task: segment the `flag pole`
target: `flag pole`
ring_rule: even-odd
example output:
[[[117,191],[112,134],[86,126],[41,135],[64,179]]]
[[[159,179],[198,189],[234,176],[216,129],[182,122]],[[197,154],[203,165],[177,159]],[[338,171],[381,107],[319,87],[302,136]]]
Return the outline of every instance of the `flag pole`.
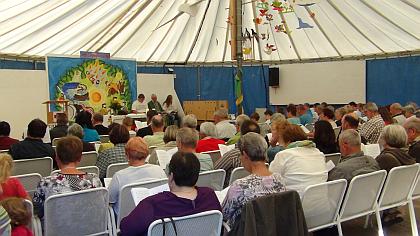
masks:
[[[243,78],[243,70],[242,66],[243,62],[242,39],[242,0],[230,0],[230,7],[231,33],[231,52],[232,60],[236,60],[236,64],[235,85],[235,96],[236,100],[237,114],[243,114],[243,108],[242,104],[243,100],[243,88],[242,84]]]

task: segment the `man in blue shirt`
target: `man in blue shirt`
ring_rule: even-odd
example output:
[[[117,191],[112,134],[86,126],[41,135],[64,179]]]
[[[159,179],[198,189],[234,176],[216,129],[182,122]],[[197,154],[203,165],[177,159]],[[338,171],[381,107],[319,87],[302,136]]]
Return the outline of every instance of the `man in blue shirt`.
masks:
[[[304,105],[299,105],[297,109],[297,110],[301,124],[304,125],[312,123],[313,118],[312,117],[311,111],[309,109],[307,110],[306,110]],[[309,114],[308,112],[309,111]]]

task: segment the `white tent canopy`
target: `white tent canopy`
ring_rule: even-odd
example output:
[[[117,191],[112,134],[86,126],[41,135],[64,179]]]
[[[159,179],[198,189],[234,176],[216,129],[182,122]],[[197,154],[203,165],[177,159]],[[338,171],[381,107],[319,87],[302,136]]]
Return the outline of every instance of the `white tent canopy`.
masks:
[[[138,62],[151,63],[212,63],[231,62],[230,47],[229,0],[108,0],[54,0],[0,0],[0,54],[5,55],[40,57],[51,54],[79,55],[79,51],[93,51],[110,52],[112,57],[135,58]],[[351,58],[365,58],[388,55],[420,54],[420,2],[416,0],[318,0],[316,4],[305,6],[293,5],[294,12],[280,13],[270,8],[266,14],[272,14],[272,20],[257,25],[255,18],[260,18],[260,0],[243,0],[243,31],[256,32],[254,37],[247,42],[253,53],[245,55],[246,60],[261,62],[300,62],[319,59],[336,60]],[[286,32],[280,32],[278,27],[283,23],[287,28]],[[274,0],[265,0],[271,4]]]

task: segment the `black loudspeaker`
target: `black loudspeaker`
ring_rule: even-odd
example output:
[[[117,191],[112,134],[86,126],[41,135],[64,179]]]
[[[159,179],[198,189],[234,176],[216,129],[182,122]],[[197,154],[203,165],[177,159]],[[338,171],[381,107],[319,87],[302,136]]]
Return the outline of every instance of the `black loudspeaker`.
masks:
[[[274,68],[269,68],[269,86],[275,87],[279,87],[279,68],[277,67],[272,67]]]

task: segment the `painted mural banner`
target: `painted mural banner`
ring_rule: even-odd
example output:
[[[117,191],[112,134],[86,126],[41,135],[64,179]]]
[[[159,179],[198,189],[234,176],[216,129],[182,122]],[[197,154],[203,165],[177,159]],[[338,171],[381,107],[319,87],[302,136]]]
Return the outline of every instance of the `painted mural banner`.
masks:
[[[47,63],[50,98],[52,100],[70,100],[70,109],[75,111],[77,107],[97,112],[106,113],[116,102],[122,109],[131,107],[131,103],[136,99],[137,84],[136,83],[136,62],[133,60],[121,60],[97,58],[47,57]],[[59,106],[52,109],[59,110]]]

